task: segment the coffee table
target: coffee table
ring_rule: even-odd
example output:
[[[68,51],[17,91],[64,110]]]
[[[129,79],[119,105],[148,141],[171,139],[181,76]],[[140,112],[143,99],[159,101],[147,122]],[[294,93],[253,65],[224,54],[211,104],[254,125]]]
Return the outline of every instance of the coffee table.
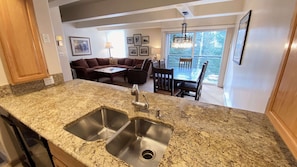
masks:
[[[96,72],[97,72],[101,75],[107,77],[109,77],[111,81],[112,84],[113,82],[113,77],[121,75],[124,75],[124,81],[125,79],[125,74],[127,70],[126,68],[114,67],[105,67],[107,68],[103,68],[94,70]]]

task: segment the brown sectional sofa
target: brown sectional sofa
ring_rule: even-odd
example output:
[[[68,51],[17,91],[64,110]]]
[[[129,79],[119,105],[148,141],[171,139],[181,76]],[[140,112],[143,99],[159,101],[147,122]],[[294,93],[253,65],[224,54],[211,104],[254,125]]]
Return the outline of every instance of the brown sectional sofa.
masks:
[[[129,69],[137,68],[141,68],[142,64],[143,64],[144,60],[140,59],[122,58],[114,59],[116,58],[111,59],[107,58],[92,58],[88,59],[81,59],[73,61],[70,64],[72,69],[74,69],[76,73],[77,78],[85,79],[90,80],[96,80],[100,77],[98,73],[94,72],[95,69],[98,69],[108,67],[121,67]]]

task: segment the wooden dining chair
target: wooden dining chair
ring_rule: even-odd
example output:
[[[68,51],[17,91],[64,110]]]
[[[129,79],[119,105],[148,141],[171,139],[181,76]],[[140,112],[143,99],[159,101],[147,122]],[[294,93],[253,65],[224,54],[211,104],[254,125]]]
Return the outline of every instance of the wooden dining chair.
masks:
[[[182,68],[192,68],[192,58],[180,58],[179,63],[179,67]]]
[[[158,68],[152,67],[153,79],[154,89],[154,93],[159,93],[168,95],[175,96],[179,94],[179,90],[175,89],[174,88],[174,70],[172,69]]]
[[[192,82],[185,82],[185,81],[179,84],[178,87],[179,88],[181,92],[180,91],[180,96],[183,97],[186,95],[195,97],[195,100],[199,100],[199,99],[201,95],[202,88],[202,84],[205,74],[208,65],[208,61],[206,61],[203,65],[201,71],[197,80],[198,81],[194,83]],[[194,92],[194,94],[189,93],[191,92]]]

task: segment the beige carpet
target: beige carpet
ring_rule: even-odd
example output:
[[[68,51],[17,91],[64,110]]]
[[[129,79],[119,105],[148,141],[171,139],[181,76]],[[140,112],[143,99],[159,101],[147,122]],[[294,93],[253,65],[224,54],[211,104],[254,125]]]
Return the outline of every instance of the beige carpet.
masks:
[[[219,106],[224,106],[224,102],[223,89],[218,87],[214,85],[206,84],[204,84],[202,89],[202,93],[199,101],[202,102],[212,104],[221,105]],[[153,92],[153,81],[150,77],[145,84],[139,84],[139,89],[143,91],[152,92]],[[115,77],[114,80],[113,84],[130,88],[132,88],[132,84],[128,84],[127,79],[126,80],[125,82],[123,77]],[[108,78],[102,78],[98,81],[101,82],[110,84],[110,79]],[[183,97],[189,100],[194,100],[194,97],[187,96]]]

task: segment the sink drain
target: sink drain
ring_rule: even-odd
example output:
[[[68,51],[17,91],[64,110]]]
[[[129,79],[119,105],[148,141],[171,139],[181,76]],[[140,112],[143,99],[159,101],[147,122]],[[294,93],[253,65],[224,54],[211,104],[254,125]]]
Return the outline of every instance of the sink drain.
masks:
[[[147,160],[149,160],[153,158],[154,158],[154,152],[150,150],[144,150],[142,153],[142,157]]]

